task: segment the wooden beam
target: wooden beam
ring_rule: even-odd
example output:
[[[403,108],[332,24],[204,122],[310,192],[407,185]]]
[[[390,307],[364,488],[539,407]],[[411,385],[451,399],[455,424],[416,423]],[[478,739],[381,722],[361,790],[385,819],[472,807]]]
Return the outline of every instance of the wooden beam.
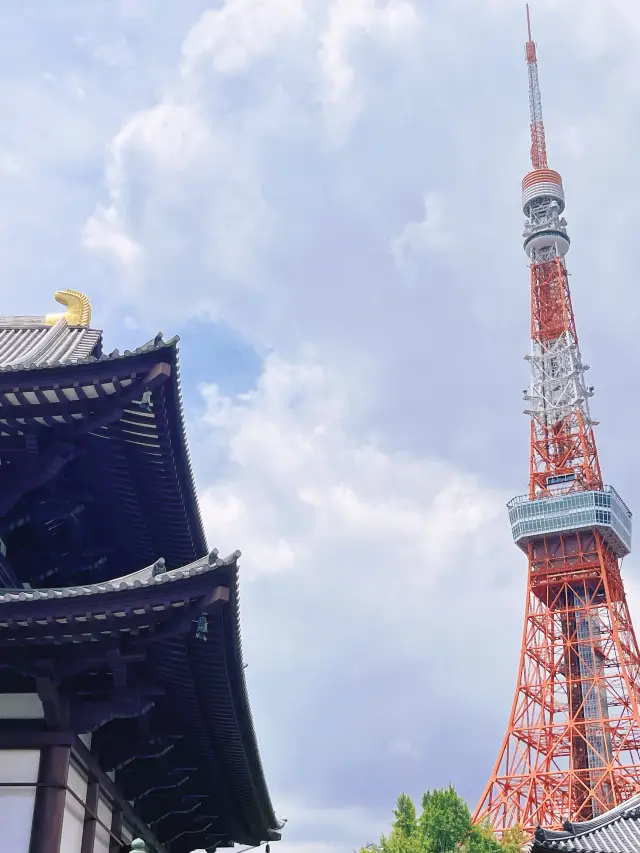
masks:
[[[123,815],[121,810],[117,808],[114,802],[112,812],[111,832],[122,839],[123,821]],[[117,843],[112,836],[109,843],[109,853],[122,853],[124,847]]]
[[[75,735],[67,731],[54,731],[42,729],[42,721],[13,721],[5,720],[0,723],[0,750],[18,749],[19,750],[44,749],[50,746],[70,747],[75,741]]]
[[[45,720],[47,727],[55,729],[62,729],[67,728],[69,720],[69,705],[61,696],[57,686],[52,677],[36,677],[36,690],[44,708]]]

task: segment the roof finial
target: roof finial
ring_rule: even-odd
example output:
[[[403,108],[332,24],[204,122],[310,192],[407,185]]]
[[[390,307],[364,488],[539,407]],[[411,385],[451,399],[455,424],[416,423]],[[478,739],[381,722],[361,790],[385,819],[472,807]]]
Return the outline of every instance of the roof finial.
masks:
[[[88,297],[81,292],[71,289],[67,289],[62,291],[57,291],[54,295],[55,300],[69,309],[64,313],[50,314],[45,317],[45,325],[54,325],[60,320],[64,318],[70,326],[89,326],[91,319],[91,306]]]

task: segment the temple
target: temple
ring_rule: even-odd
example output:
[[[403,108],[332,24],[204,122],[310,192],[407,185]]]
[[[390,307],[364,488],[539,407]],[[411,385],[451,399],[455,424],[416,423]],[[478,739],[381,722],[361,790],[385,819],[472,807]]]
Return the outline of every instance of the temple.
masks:
[[[626,802],[595,818],[584,822],[565,822],[563,830],[551,830],[538,828],[531,846],[531,853],[638,853],[640,849],[640,793]]]
[[[88,298],[75,290],[55,294],[66,311],[48,316],[0,317],[0,818],[4,847],[14,853],[124,853],[139,844],[152,853],[185,853],[279,840],[281,826],[274,813],[262,769],[247,695],[238,618],[238,550],[224,559],[207,547],[191,469],[182,408],[177,338],[165,341],[161,335],[134,351],[103,353],[101,331],[92,328]]]

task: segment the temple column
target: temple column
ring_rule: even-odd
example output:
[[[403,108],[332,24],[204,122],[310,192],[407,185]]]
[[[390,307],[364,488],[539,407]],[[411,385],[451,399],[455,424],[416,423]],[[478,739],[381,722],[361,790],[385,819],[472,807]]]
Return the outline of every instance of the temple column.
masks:
[[[67,787],[71,751],[69,746],[52,745],[41,747],[40,754],[38,785],[34,807],[29,853],[59,853],[66,813]],[[69,853],[76,853],[76,850],[69,849]],[[82,808],[78,802],[77,807]]]

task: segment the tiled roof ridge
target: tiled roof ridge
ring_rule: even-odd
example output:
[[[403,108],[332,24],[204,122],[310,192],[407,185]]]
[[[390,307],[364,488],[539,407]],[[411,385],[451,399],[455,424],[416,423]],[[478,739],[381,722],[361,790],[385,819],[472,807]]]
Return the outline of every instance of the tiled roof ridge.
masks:
[[[47,319],[45,315],[0,315],[0,329],[12,329],[19,330],[37,328],[50,328],[50,324],[46,322]]]
[[[640,820],[640,792],[629,799],[592,819],[580,822],[565,821],[562,830],[554,830],[538,827],[535,834],[535,840],[544,844],[549,843],[553,844],[554,848],[579,853],[596,853],[596,849],[591,846],[585,847],[580,843],[580,839],[584,839],[623,820]],[[601,853],[608,853],[602,849]]]
[[[152,339],[134,350],[126,350],[121,353],[117,348],[107,354],[102,354],[97,357],[92,355],[70,362],[57,361],[53,362],[45,362],[41,364],[28,364],[22,363],[14,365],[0,366],[0,373],[17,372],[28,370],[39,370],[58,367],[68,368],[119,360],[119,359],[143,354],[165,347],[176,347],[180,339],[177,334],[165,341],[161,332]]]
[[[640,792],[628,800],[618,805],[596,817],[586,821],[578,822],[565,821],[564,829],[575,836],[590,832],[603,827],[621,818],[635,817],[635,813],[640,807]]]
[[[74,597],[108,593],[175,581],[235,564],[242,554],[238,549],[225,558],[219,558],[217,548],[208,555],[182,567],[169,570],[164,569],[164,559],[156,560],[153,564],[128,575],[99,583],[57,588],[3,590],[0,594],[0,604],[15,603],[36,600]]]

